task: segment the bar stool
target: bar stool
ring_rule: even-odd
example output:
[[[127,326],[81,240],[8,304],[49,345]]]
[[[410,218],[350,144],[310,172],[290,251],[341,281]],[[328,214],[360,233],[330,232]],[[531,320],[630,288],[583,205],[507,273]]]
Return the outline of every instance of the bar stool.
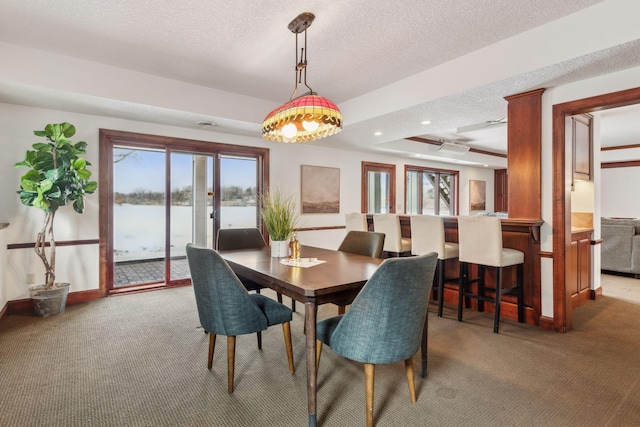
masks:
[[[462,322],[462,301],[463,297],[478,299],[478,311],[484,311],[484,301],[492,302],[494,306],[494,333],[498,333],[501,297],[503,293],[515,292],[517,299],[518,322],[524,322],[523,288],[523,273],[524,253],[518,250],[502,247],[502,232],[500,218],[483,216],[459,216],[458,221],[458,230],[460,273],[460,289],[458,301],[458,320]],[[517,276],[515,285],[508,288],[502,288],[503,267],[517,265]],[[497,271],[495,288],[485,286],[484,273],[486,267],[495,267]],[[469,281],[468,272],[468,263],[478,264],[478,278]],[[476,295],[469,291],[469,284],[478,282],[478,291]],[[484,291],[494,291],[494,297],[486,296]]]
[[[389,253],[393,253],[397,256],[411,251],[411,239],[402,237],[399,217],[394,214],[374,214],[373,217],[374,232],[385,233],[385,238],[383,251]]]
[[[366,215],[367,214],[354,212],[345,214],[345,221],[346,229],[347,233],[352,230],[357,231],[368,231],[368,227]]]
[[[437,290],[438,304],[437,316],[442,317],[444,287],[445,279],[444,275],[445,271],[445,261],[458,258],[459,251],[459,247],[458,243],[450,242],[445,242],[445,234],[443,217],[430,215],[414,215],[410,217],[412,241],[411,253],[414,255],[423,255],[435,251],[438,255],[436,279],[432,289]],[[448,278],[446,282],[455,282],[459,287],[459,278]]]

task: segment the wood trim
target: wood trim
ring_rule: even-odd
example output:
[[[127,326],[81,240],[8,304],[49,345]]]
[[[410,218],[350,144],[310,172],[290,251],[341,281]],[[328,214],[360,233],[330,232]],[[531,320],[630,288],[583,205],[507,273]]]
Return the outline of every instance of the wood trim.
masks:
[[[508,158],[508,155],[506,154],[494,152],[484,150],[475,148],[469,148],[469,152],[491,156],[503,158]],[[408,137],[403,139],[438,146],[442,145],[442,141],[437,141],[425,138],[419,137]]]
[[[542,119],[542,95],[544,88],[531,91],[503,98],[508,102],[508,168],[509,179],[508,186],[508,215],[512,218],[541,218],[541,194],[542,190],[541,171]]]
[[[0,230],[7,228],[9,228],[7,227],[11,224],[7,223],[0,223]]]
[[[640,148],[640,144],[629,144],[631,145],[617,146],[601,147],[601,151],[619,150],[622,149]]]
[[[8,301],[2,308],[0,311],[0,325],[1,325],[3,320],[8,314]]]
[[[598,298],[602,297],[603,295],[602,287],[601,286],[596,289],[591,290],[590,295],[590,299],[595,300]]]
[[[299,232],[304,231],[318,231],[327,230],[344,229],[347,227],[343,225],[339,225],[337,226],[323,226],[313,227],[295,228],[295,231]]]
[[[554,319],[546,316],[540,316],[539,325],[540,328],[544,330],[554,331],[555,330],[555,326]]]
[[[391,214],[396,212],[396,164],[388,164],[372,162],[367,162],[363,161],[361,165],[361,213],[367,213],[368,209],[368,172],[374,171],[375,172],[385,172],[390,174],[390,193],[389,198],[390,208],[389,210]]]
[[[595,239],[590,241],[590,245],[598,245],[603,243],[603,239]]]
[[[553,257],[553,253],[548,251],[540,251],[539,254],[540,257],[543,258],[548,258],[552,259]]]
[[[571,225],[571,178],[566,174],[571,173],[571,164],[569,160],[572,156],[571,141],[566,142],[565,127],[565,118],[576,114],[580,114],[640,103],[640,87],[576,100],[554,105],[552,109],[552,154],[553,158],[552,189],[553,246],[554,260],[553,266],[554,330],[564,332],[570,330],[572,326],[572,313],[571,298],[566,287],[569,272],[566,270],[567,258],[571,241],[570,233]]]
[[[178,150],[182,152],[200,153],[212,155],[249,156],[257,158],[258,162],[259,185],[258,192],[263,192],[269,185],[269,148],[228,144],[211,141],[186,139],[182,138],[104,129],[99,129],[100,140],[99,161],[99,239],[100,243],[99,256],[99,293],[102,298],[110,293],[109,284],[113,284],[113,242],[111,237],[113,233],[113,146],[128,146],[138,148],[142,148],[170,150]],[[180,281],[163,284],[162,288],[179,285]],[[264,235],[268,235],[261,220],[259,225]]]
[[[640,161],[636,160],[634,161],[628,161],[606,162],[602,162],[601,164],[601,169],[614,168],[632,167],[636,167],[640,166]]]
[[[84,240],[78,240],[60,241],[56,241],[56,247],[69,246],[87,245],[94,244],[99,244],[99,239],[88,239]],[[22,243],[8,244],[6,249],[33,249],[35,246],[35,242],[30,242],[28,243]],[[45,244],[46,248],[50,246],[50,242],[46,242]]]
[[[96,289],[82,291],[70,292],[67,297],[67,305],[79,304],[100,298],[99,290],[97,289]],[[8,301],[6,308],[7,308],[7,314],[29,313],[32,312],[31,298],[17,300]]]

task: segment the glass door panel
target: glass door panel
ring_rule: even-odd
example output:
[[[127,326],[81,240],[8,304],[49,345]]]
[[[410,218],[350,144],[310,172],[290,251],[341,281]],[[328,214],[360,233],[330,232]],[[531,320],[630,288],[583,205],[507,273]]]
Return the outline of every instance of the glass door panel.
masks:
[[[143,283],[155,283],[164,281],[165,235],[165,154],[163,150],[158,151],[126,147],[114,147],[113,184],[114,199],[113,214],[113,229],[114,287],[125,286]]]
[[[390,213],[390,175],[385,172],[368,172],[368,213],[381,213],[383,214]]]
[[[423,172],[422,175],[423,179],[422,186],[422,199],[423,203],[422,208],[422,213],[425,214],[434,215],[436,212],[436,202],[435,175],[431,173],[427,173]]]
[[[213,188],[213,156],[186,153],[172,152],[170,166],[170,181],[171,187],[169,221],[169,268],[170,274],[167,282],[189,278],[189,271],[186,258],[185,248],[187,243],[192,242],[199,246],[212,248],[213,240],[212,236]]]
[[[257,186],[258,164],[257,159],[225,156],[220,156],[220,193],[219,228],[239,228],[258,227],[258,222]]]

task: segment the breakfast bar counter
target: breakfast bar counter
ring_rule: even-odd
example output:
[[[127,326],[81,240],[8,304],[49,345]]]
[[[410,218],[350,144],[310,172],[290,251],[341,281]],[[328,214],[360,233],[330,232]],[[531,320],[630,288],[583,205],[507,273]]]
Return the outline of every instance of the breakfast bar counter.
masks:
[[[525,314],[525,322],[538,326],[541,314],[541,284],[540,261],[540,228],[543,223],[542,219],[523,219],[501,218],[502,227],[503,247],[516,249],[524,253],[523,279]],[[501,317],[517,320],[517,308],[515,295],[503,295],[501,307]],[[457,216],[444,217],[446,241],[458,242]],[[445,286],[444,299],[445,305],[456,308],[458,299],[457,285]],[[455,260],[445,262],[445,278],[457,278],[459,274],[459,263]],[[410,215],[399,215],[402,237],[411,237]],[[504,271],[504,277],[505,283],[515,280],[515,268],[508,267]],[[495,282],[495,269],[488,268],[486,272],[487,283],[492,286]],[[367,218],[370,231],[373,231],[373,216],[368,213]],[[477,277],[477,266],[470,266],[470,277]],[[489,302],[485,306],[485,311],[493,313],[493,306]]]

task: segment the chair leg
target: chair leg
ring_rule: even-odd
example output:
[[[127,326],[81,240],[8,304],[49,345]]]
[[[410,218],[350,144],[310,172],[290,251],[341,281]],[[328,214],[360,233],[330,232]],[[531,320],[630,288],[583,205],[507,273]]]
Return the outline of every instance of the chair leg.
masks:
[[[484,312],[484,300],[480,299],[483,298],[485,294],[485,269],[484,265],[479,264],[478,267],[478,289],[477,293],[478,297],[477,303],[478,311],[480,312]]]
[[[503,267],[497,267],[496,281],[495,300],[494,317],[494,321],[493,332],[498,334],[499,327],[500,311],[501,303],[502,285]]]
[[[338,308],[338,314],[340,315],[345,314],[346,310],[346,307],[343,305],[339,305]]]
[[[412,359],[411,357],[404,361],[405,363],[405,367],[406,375],[408,383],[409,391],[410,395],[411,403],[416,403],[415,382],[414,377],[414,373]]]
[[[458,321],[462,321],[462,309],[463,295],[465,291],[467,284],[467,277],[466,273],[467,269],[467,263],[460,261],[459,274],[459,279],[458,302]]]
[[[296,300],[292,299],[291,308],[293,312],[296,312]]]
[[[208,362],[208,366],[207,364],[209,371],[212,367],[212,363],[214,352],[216,337],[216,335],[210,332],[209,337],[209,341]]]
[[[291,374],[294,374],[295,371],[294,364],[292,348],[292,342],[291,335],[290,322],[286,322],[282,324],[285,344],[287,355],[289,367]]]
[[[375,365],[371,364],[364,364],[365,378],[365,384],[366,406],[366,423],[367,427],[373,427],[373,414],[374,392],[374,377]]]
[[[257,338],[258,349],[262,349],[262,336],[261,331],[256,332]]]
[[[318,340],[316,340],[316,371],[318,370],[319,366],[322,349],[322,345],[323,345],[322,341]]]
[[[524,312],[523,289],[523,264],[517,264],[517,293],[518,315],[518,322],[523,324],[524,320]]]
[[[280,303],[282,303],[283,299],[282,298],[282,294],[278,292],[277,295],[277,301]]]
[[[234,374],[235,356],[235,352],[236,336],[227,336],[227,348],[228,370],[228,393],[232,394],[234,390]]]
[[[438,317],[442,317],[443,305],[444,283],[444,260],[438,259],[437,267],[438,271],[437,281],[438,281],[437,288],[438,286],[438,309],[437,313]]]

